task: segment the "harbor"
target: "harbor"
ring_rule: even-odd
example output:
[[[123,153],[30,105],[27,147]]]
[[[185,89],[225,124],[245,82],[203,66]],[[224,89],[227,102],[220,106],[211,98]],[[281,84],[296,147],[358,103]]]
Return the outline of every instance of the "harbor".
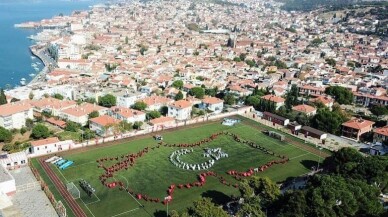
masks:
[[[44,66],[44,68],[39,72],[33,78],[29,83],[28,85],[30,86],[36,83],[42,82],[46,81],[45,80],[46,75],[50,72],[51,68],[55,66],[56,64],[54,60],[48,55],[46,46],[34,45],[32,46],[30,46],[30,48],[31,54],[35,56],[43,62]]]

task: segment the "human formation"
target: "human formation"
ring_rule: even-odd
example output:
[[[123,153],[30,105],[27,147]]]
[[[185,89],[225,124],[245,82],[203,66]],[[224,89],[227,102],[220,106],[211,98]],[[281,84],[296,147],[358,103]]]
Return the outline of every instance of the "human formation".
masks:
[[[245,140],[233,133],[229,132],[219,132],[194,143],[168,144],[161,141],[156,145],[152,147],[146,147],[136,153],[129,153],[124,155],[113,157],[105,157],[96,160],[98,167],[104,169],[104,173],[99,178],[103,185],[109,188],[119,187],[120,190],[124,190],[128,193],[135,196],[139,200],[143,200],[156,203],[162,202],[163,204],[170,203],[173,199],[173,195],[176,189],[189,189],[193,187],[202,187],[206,182],[207,177],[213,177],[218,179],[221,184],[237,188],[239,184],[233,184],[229,182],[221,175],[213,171],[209,171],[198,174],[198,179],[194,182],[175,184],[171,184],[166,191],[168,195],[165,199],[160,199],[156,197],[152,197],[146,194],[139,192],[137,192],[128,186],[125,186],[123,182],[114,178],[114,176],[118,171],[127,170],[135,165],[137,159],[142,157],[151,151],[164,147],[185,148],[174,151],[170,156],[170,161],[176,166],[185,169],[194,170],[200,170],[212,164],[213,165],[216,160],[225,157],[229,157],[227,153],[223,152],[221,148],[205,149],[204,157],[211,157],[211,159],[205,163],[192,165],[181,162],[179,156],[191,153],[194,151],[193,147],[199,147],[204,144],[212,141],[221,135],[230,136],[237,142],[248,145],[253,148],[257,149],[265,154],[277,157],[280,160],[273,160],[254,168],[250,168],[245,171],[238,171],[234,170],[226,171],[227,174],[233,177],[237,180],[241,180],[243,177],[247,177],[260,172],[264,171],[274,165],[287,163],[289,160],[288,156],[278,155],[271,151],[251,141]],[[112,166],[107,166],[108,163],[112,163],[112,161],[116,163],[110,164]]]

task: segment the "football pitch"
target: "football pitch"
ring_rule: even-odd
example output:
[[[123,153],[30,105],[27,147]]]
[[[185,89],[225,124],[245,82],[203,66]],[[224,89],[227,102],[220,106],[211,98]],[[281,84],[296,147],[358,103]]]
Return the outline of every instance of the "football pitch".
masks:
[[[76,185],[80,192],[80,198],[75,200],[88,216],[95,217],[154,216],[166,216],[166,205],[162,203],[166,196],[171,195],[173,200],[167,205],[169,210],[182,210],[192,205],[192,202],[202,197],[210,197],[215,202],[220,204],[229,200],[231,196],[239,196],[238,182],[254,170],[253,175],[266,176],[275,181],[283,181],[289,177],[295,177],[309,172],[313,166],[317,166],[320,157],[309,149],[300,145],[301,141],[294,140],[289,138],[284,142],[265,135],[261,130],[265,127],[258,123],[241,118],[242,122],[233,126],[223,126],[220,121],[206,123],[158,133],[164,137],[161,144],[150,135],[133,138],[120,144],[99,147],[97,146],[86,149],[60,153],[63,158],[74,161],[73,165],[64,170],[60,170],[57,166],[50,164],[51,168],[64,184],[72,182]],[[38,159],[33,159],[32,164],[37,169],[57,200],[64,201],[61,195],[43,169],[39,163]],[[203,165],[194,169],[180,165],[174,164],[172,159],[177,159],[177,155],[171,153],[184,149],[189,151],[178,156],[180,162],[189,165]],[[79,185],[80,179],[85,180],[96,190],[90,197]],[[205,156],[206,149],[217,150],[213,153],[224,153],[223,157],[215,160],[214,156]],[[63,202],[67,209],[68,216],[75,216],[67,203]],[[116,183],[115,187],[108,188],[109,183]],[[205,177],[205,181],[200,182],[200,176]],[[211,165],[204,162],[213,161]],[[263,169],[264,164],[269,168]],[[299,141],[299,145],[294,144]]]

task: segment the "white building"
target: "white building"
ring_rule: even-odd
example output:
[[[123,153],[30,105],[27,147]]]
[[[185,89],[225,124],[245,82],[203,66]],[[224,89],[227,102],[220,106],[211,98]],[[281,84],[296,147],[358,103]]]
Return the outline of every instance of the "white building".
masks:
[[[134,93],[127,93],[121,96],[116,96],[117,102],[117,106],[128,108],[129,108],[136,103],[135,102],[141,99],[146,97],[148,95],[145,93],[136,92]]]
[[[103,115],[95,118],[90,119],[90,121],[89,126],[90,130],[94,131],[100,136],[109,136],[114,134],[116,129],[115,125],[121,122],[119,120],[107,115]]]
[[[20,152],[18,152],[10,154],[6,154],[0,155],[0,164],[7,169],[13,169],[18,168],[22,166],[26,166],[28,162],[26,152],[22,151]]]
[[[21,102],[7,104],[3,105],[0,106],[0,126],[5,128],[8,129],[19,129],[25,126],[26,120],[27,118],[32,119],[33,119],[33,110],[31,105],[30,104],[23,101],[19,101]]]
[[[211,111],[216,114],[221,113],[223,109],[223,107],[224,101],[218,98],[214,97],[207,97],[203,99],[199,107],[199,108],[204,109],[210,110]]]
[[[5,194],[9,196],[14,194],[16,191],[16,187],[15,180],[11,174],[10,174],[6,168],[1,165],[0,166],[0,196]],[[4,204],[0,204],[0,207],[4,206],[2,205]]]
[[[56,137],[52,137],[50,138],[44,139],[31,142],[31,146],[29,150],[29,156],[32,157],[50,154],[62,151],[69,150],[74,143],[72,140],[61,141]]]
[[[177,101],[168,106],[168,115],[169,117],[173,117],[178,120],[186,120],[190,119],[191,115],[192,108],[192,104],[189,102],[185,100],[181,100]]]
[[[110,116],[122,121],[125,121],[129,123],[133,123],[137,121],[144,122],[146,118],[146,113],[132,109],[116,106],[111,108],[110,108],[107,113]]]
[[[87,124],[88,120],[88,116],[91,112],[96,111],[101,115],[105,115],[107,112],[108,108],[107,108],[93,104],[88,103],[84,103],[84,104],[71,108],[63,110],[64,111],[59,112],[59,117],[73,122],[78,123],[84,126]]]

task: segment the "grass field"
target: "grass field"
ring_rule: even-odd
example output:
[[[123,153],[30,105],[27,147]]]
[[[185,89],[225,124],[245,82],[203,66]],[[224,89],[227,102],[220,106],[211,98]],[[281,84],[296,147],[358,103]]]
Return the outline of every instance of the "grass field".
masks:
[[[96,160],[100,158],[120,156],[124,154],[135,153],[146,147],[154,147],[158,143],[150,136],[145,138],[135,139],[118,145],[102,147],[95,147],[80,153],[66,153],[60,154],[67,159],[74,161],[74,165],[65,170],[61,171],[55,166],[51,166],[64,183],[71,182],[77,183],[81,179],[87,180],[96,190],[96,194],[90,198],[79,188],[81,192],[81,198],[77,200],[88,216],[96,217],[149,216],[166,216],[166,207],[161,203],[155,203],[139,200],[124,191],[120,191],[118,188],[110,189],[102,185],[98,177],[104,173],[103,168],[97,168]],[[233,127],[224,126],[219,123],[206,123],[200,126],[163,133],[164,141],[169,144],[188,143],[193,143],[210,136],[214,133],[222,131],[232,132],[242,138],[256,143],[280,155],[285,155],[290,159],[289,163],[276,165],[265,171],[257,174],[261,176],[267,176],[276,181],[282,181],[289,177],[294,177],[309,172],[311,167],[316,165],[319,158],[318,156],[292,144],[279,141],[265,135],[255,128],[243,122]],[[136,164],[128,169],[115,173],[114,179],[123,182],[125,186],[154,198],[162,199],[168,195],[166,191],[171,184],[191,183],[197,180],[198,174],[204,171],[189,171],[178,168],[169,161],[169,157],[172,152],[181,148],[171,147],[160,147],[137,159]],[[277,158],[271,155],[267,155],[245,144],[239,143],[229,136],[222,135],[200,147],[194,148],[194,152],[189,155],[182,156],[180,160],[190,163],[201,163],[205,160],[202,156],[203,148],[220,148],[230,156],[227,158],[223,158],[216,162],[213,167],[208,169],[222,175],[229,182],[233,184],[239,182],[225,172],[229,170],[245,171],[250,168],[257,167]],[[211,197],[217,204],[228,200],[231,195],[239,195],[238,188],[222,185],[216,177],[208,177],[206,184],[202,187],[175,189],[174,199],[169,205],[169,209],[181,210],[192,205],[193,201],[204,196]],[[35,158],[32,163],[38,170],[56,197],[60,200],[60,196],[51,182],[43,172],[37,160]],[[69,217],[73,215],[68,208]]]

